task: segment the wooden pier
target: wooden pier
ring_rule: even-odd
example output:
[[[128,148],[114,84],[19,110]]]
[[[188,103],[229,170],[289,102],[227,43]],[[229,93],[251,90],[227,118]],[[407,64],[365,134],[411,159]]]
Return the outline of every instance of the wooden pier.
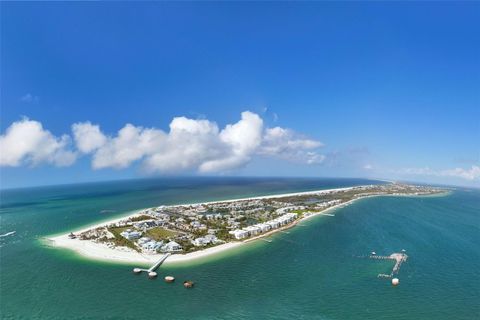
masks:
[[[166,253],[154,264],[148,269],[138,268],[134,268],[133,271],[136,274],[138,274],[142,272],[147,272],[149,277],[152,278],[156,277],[157,275],[158,274],[154,271],[172,254],[170,253]]]
[[[400,271],[400,268],[403,262],[405,262],[408,258],[408,256],[404,253],[394,253],[389,256],[370,255],[369,258],[379,260],[394,260],[396,261],[391,273],[389,274],[378,274],[378,276],[376,277],[383,278],[391,278]]]

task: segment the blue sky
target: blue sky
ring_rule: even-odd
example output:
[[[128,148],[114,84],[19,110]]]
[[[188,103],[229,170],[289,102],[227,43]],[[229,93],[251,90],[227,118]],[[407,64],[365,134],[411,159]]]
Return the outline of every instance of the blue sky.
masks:
[[[3,188],[160,175],[224,175],[372,177],[480,186],[480,44],[477,37],[480,27],[480,4],[474,2],[424,3],[377,2],[355,3],[163,3],[103,2],[45,3],[1,2],[1,141],[2,151],[1,184]],[[134,137],[127,141],[119,139],[118,132],[128,124]],[[79,124],[82,133],[73,133],[72,124]],[[92,131],[97,133],[98,143],[91,144]]]

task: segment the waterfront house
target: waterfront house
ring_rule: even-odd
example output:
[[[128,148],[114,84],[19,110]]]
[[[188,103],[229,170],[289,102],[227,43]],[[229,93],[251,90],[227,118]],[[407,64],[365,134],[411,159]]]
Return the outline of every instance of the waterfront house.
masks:
[[[166,244],[162,247],[162,251],[169,252],[175,252],[182,251],[183,249],[181,245],[174,241],[170,241],[170,242]]]
[[[218,242],[218,238],[216,236],[212,235],[205,235],[207,236],[197,238],[191,241],[194,246],[203,246],[212,243],[214,244]]]
[[[279,227],[280,226],[280,222],[276,220],[271,220],[265,223],[269,225],[270,225],[271,229],[275,229]]]
[[[257,225],[261,230],[261,232],[266,232],[270,230],[271,228],[271,226],[266,223],[260,223],[262,224],[257,224]]]
[[[146,242],[141,245],[142,249],[143,249],[148,252],[155,252],[162,247],[163,243],[163,241],[157,241],[151,240],[147,242]]]
[[[219,240],[218,239],[215,235],[209,234],[208,234],[204,236],[204,239],[209,243],[215,243]]]
[[[243,239],[248,237],[249,236],[249,232],[244,230],[239,229],[235,229],[237,230],[229,231],[229,234],[233,235],[236,239]]]
[[[198,247],[199,246],[203,246],[207,244],[206,240],[202,237],[198,238],[197,238],[191,241],[191,242],[193,245]]]
[[[260,232],[261,234],[261,228],[255,225],[251,225],[253,226],[249,226],[243,229],[247,231],[248,231],[251,236],[254,236],[259,234]]]

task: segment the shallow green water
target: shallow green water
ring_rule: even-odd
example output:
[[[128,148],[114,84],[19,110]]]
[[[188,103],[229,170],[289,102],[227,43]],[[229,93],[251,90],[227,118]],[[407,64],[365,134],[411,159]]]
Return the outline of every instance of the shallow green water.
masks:
[[[363,199],[348,207],[336,211],[336,217],[318,217],[305,221],[299,226],[271,237],[272,243],[257,241],[218,256],[186,265],[166,265],[159,269],[160,275],[173,274],[179,283],[167,284],[159,279],[151,281],[131,273],[131,267],[87,260],[65,250],[48,248],[39,241],[41,237],[111,218],[139,208],[162,204],[182,203],[337,187],[372,182],[358,180],[310,179],[176,179],[172,180],[147,180],[1,191],[0,234],[16,230],[16,235],[0,238],[0,316],[4,319],[293,319],[479,319],[480,312],[480,191],[458,189],[446,197],[382,197]],[[376,279],[376,274],[390,271],[394,263],[357,258],[373,250],[380,254],[389,254],[405,248],[410,258],[400,271],[400,286],[392,287],[387,280]],[[183,278],[196,281],[196,288],[188,291],[180,285]]]

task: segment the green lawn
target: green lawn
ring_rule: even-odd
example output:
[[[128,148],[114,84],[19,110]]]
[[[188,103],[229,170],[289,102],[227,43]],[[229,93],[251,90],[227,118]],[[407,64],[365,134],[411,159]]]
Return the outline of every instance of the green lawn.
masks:
[[[160,227],[155,227],[146,231],[146,236],[147,236],[157,241],[161,240],[165,240],[174,237],[177,233],[173,231]]]

